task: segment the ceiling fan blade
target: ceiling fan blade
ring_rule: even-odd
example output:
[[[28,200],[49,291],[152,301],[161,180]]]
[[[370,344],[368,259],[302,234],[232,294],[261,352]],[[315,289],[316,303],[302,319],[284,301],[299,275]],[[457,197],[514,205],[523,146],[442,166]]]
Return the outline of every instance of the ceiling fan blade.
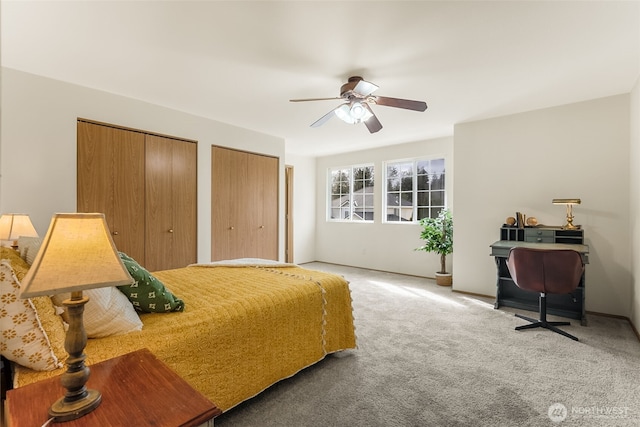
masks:
[[[428,108],[426,102],[422,101],[418,101],[403,99],[385,97],[379,96],[374,96],[374,102],[378,105],[387,106],[406,109],[417,111],[424,111]]]
[[[349,105],[347,104],[341,104],[341,105],[335,108],[310,125],[312,127],[318,127],[322,125],[335,115],[335,111],[339,109],[344,105]]]
[[[298,99],[291,99],[288,101],[293,102],[300,102],[313,101],[330,100],[334,100],[343,99],[340,97],[333,97],[329,98],[318,98]]]
[[[359,80],[355,87],[354,86],[353,92],[363,97],[369,96],[370,95],[379,88],[378,86],[372,83],[363,80]]]
[[[382,129],[382,125],[368,104],[364,103],[363,104],[368,111],[372,114],[371,117],[364,121],[365,124],[370,133],[375,133]]]

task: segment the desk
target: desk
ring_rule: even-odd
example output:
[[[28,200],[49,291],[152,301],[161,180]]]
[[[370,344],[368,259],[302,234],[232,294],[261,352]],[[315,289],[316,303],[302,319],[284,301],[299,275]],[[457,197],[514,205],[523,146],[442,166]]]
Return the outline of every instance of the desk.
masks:
[[[191,387],[165,364],[154,356],[149,350],[144,349],[89,366],[91,374],[86,387],[99,390],[102,394],[102,402],[95,410],[78,419],[51,425],[66,427],[145,426],[168,427],[192,427],[204,425],[213,426],[213,418],[221,413],[215,405]],[[12,427],[26,427],[41,426],[48,418],[48,408],[55,400],[64,395],[59,376],[7,391],[8,424]]]
[[[491,246],[491,256],[495,257],[497,269],[497,284],[496,299],[494,307],[497,309],[504,306],[533,311],[539,311],[538,293],[522,290],[515,285],[507,268],[506,259],[511,248],[516,247],[526,247],[542,249],[570,249],[579,252],[585,264],[588,264],[589,246],[578,243],[541,243],[511,240],[502,240],[494,242]],[[586,326],[587,322],[585,312],[585,276],[584,272],[579,285],[574,293],[565,295],[547,294],[547,313],[581,320],[581,325]]]

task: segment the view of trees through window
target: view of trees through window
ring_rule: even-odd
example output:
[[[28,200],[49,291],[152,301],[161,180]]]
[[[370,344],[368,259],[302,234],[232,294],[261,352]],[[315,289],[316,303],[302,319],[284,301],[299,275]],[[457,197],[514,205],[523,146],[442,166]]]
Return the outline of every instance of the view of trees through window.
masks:
[[[331,189],[330,197],[329,218],[333,220],[352,221],[373,221],[374,215],[374,207],[373,203],[374,193],[374,169],[373,165],[362,165],[331,169],[329,172]]]
[[[386,222],[417,221],[426,217],[436,218],[445,205],[445,165],[443,157],[436,159],[422,159],[397,162],[390,162],[386,164],[386,183],[385,200]]]
[[[445,188],[445,158],[422,158],[388,162],[384,164],[383,222],[416,222],[426,217],[436,218],[441,210],[446,207]],[[329,183],[330,187],[328,216],[330,220],[343,221],[374,221],[374,166],[370,164],[333,168],[329,170]]]

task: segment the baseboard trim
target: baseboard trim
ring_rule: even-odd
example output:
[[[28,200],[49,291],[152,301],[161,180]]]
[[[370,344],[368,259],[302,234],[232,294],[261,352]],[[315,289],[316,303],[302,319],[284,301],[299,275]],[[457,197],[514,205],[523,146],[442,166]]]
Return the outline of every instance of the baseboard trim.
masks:
[[[478,297],[494,299],[495,301],[496,296],[494,295],[488,295],[477,293],[465,291],[460,290],[452,289],[452,291],[458,293],[462,294],[467,295]]]
[[[640,342],[640,334],[638,330],[635,326],[632,321],[629,317],[611,314],[590,311],[586,311],[587,314],[595,315],[599,316],[619,319],[627,321],[639,342]]]
[[[435,281],[435,276],[433,277],[418,275],[404,273],[400,273],[395,271],[384,270],[367,267],[357,266],[337,263],[324,261],[315,260],[297,264],[303,268],[306,264],[314,263],[314,262],[343,267],[357,268],[370,271],[374,271],[384,273],[396,274],[405,276],[410,277],[414,277],[428,279]]]

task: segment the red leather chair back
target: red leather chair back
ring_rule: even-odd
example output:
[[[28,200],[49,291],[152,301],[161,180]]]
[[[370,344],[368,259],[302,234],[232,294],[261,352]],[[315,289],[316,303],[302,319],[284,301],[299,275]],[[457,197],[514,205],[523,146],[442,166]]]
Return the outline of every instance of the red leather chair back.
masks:
[[[566,249],[552,250],[517,247],[510,250],[507,260],[507,267],[516,285],[525,290],[555,294],[566,294],[575,290],[579,284],[584,270],[584,266],[580,254],[574,250]]]

